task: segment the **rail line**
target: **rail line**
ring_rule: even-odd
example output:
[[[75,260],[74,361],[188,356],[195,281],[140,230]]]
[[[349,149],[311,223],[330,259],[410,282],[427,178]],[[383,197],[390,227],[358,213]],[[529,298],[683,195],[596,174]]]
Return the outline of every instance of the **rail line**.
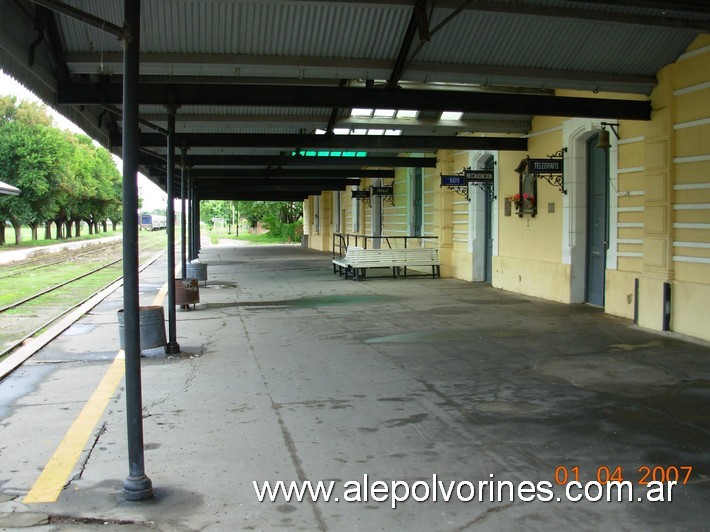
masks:
[[[19,347],[23,345],[26,341],[35,336],[41,331],[45,329],[64,316],[81,306],[101,292],[123,278],[119,276],[104,285],[82,300],[66,308],[22,337],[0,351],[0,360],[7,355]],[[139,271],[143,270],[164,254],[167,250],[162,250],[143,262],[139,267]],[[64,285],[97,272],[93,271],[61,284]],[[121,261],[123,259],[118,259],[109,264],[104,266],[96,270],[104,269],[111,265]],[[14,307],[19,306],[21,302],[16,303],[8,307]],[[26,300],[30,300],[40,296],[36,295]],[[146,246],[143,250],[148,249],[155,246]],[[48,290],[50,291],[61,286],[57,286]],[[5,311],[7,307],[0,310]]]
[[[27,260],[18,265],[11,263],[4,268],[7,269],[17,268],[17,271],[13,271],[4,275],[0,275],[0,280],[16,276],[21,275],[47,267],[63,263],[67,261],[67,257],[74,259],[81,258],[104,251],[113,247],[120,246],[122,242],[112,242],[98,245],[97,249],[93,249],[84,253],[73,254],[69,251],[62,251],[50,256],[43,255],[32,260]],[[48,262],[41,262],[47,258],[59,259]],[[35,266],[31,265],[41,263]],[[32,267],[27,268],[28,265]]]
[[[53,258],[50,262],[57,264],[63,263],[71,267],[63,270],[60,265],[46,277],[33,277],[31,273],[27,282],[14,280],[13,276],[6,276],[0,280],[7,289],[4,306],[0,308],[0,359],[12,352],[68,314],[111,285],[122,279],[120,250],[115,250],[111,244],[79,255],[86,257],[82,263],[77,254],[64,255],[64,260],[57,261]],[[151,238],[138,250],[141,261],[140,270],[166,252],[165,243],[161,240]],[[106,256],[90,257],[101,251],[105,252]],[[36,268],[31,268],[22,271],[23,274]],[[11,298],[12,292],[20,299]],[[48,286],[52,282],[56,284]],[[79,299],[83,300],[75,303]]]
[[[101,271],[123,260],[119,258],[107,264],[61,283],[37,293],[33,295],[11,304],[0,308],[0,313],[16,308],[28,302],[38,298],[60,288]]]

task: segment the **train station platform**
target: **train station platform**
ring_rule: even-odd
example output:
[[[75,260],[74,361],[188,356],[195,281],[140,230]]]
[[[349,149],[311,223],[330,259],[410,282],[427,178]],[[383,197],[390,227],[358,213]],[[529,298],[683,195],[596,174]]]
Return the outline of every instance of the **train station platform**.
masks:
[[[122,303],[119,289],[0,384],[0,527],[54,530],[406,530],[410,531],[707,530],[710,515],[710,346],[650,332],[586,306],[557,304],[451,279],[409,278],[348,281],[332,273],[330,255],[294,246],[240,246],[224,244],[204,248],[200,258],[208,264],[208,284],[200,289],[201,308],[176,313],[181,355],[167,356],[159,349],[146,351],[142,362],[146,472],[154,484],[154,499],[127,503],[121,493],[128,472],[124,389],[119,379],[86,442],[73,443],[78,460],[67,479],[47,479],[63,486],[55,502],[32,502],[29,495],[76,420],[81,419],[116,358],[119,343],[116,313]],[[329,500],[259,500],[265,482],[323,482],[334,489]],[[165,259],[146,269],[141,278],[141,303],[150,304],[165,281]],[[630,482],[623,502],[593,501],[609,479]],[[679,480],[651,496],[644,480]]]

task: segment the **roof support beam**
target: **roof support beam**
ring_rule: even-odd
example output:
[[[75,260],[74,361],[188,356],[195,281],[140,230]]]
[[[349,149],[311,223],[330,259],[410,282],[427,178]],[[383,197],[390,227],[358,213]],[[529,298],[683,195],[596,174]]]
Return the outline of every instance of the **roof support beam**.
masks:
[[[380,167],[435,168],[438,160],[434,157],[316,157],[294,156],[226,155],[194,155],[188,158],[194,169],[201,166],[215,165],[220,166],[235,166],[244,165],[253,166],[257,165],[291,167],[298,166],[321,167],[351,167],[355,168],[372,167]]]
[[[421,41],[428,40],[428,19],[426,11],[427,0],[416,0],[399,52],[394,64],[393,69],[387,81],[388,87],[396,87],[406,67],[411,48],[418,29]]]
[[[684,29],[691,31],[703,31],[707,32],[710,26],[710,21],[699,21],[666,14],[665,11],[671,11],[703,14],[708,12],[707,3],[703,0],[687,0],[679,2],[680,6],[675,8],[675,3],[667,0],[622,0],[618,3],[611,0],[604,0],[600,2],[612,5],[620,4],[635,7],[659,10],[659,15],[631,14],[573,7],[567,7],[536,5],[527,5],[519,3],[496,2],[489,0],[470,0],[464,9],[487,12],[530,15],[531,16],[567,18],[582,20],[589,20],[608,23],[617,23],[644,26],[666,27]],[[353,3],[407,7],[411,7],[411,0],[345,0]],[[437,8],[452,9],[459,8],[463,0],[438,0],[436,4]],[[594,0],[581,0],[593,4],[601,3]],[[332,0],[315,0],[322,2],[329,2]]]
[[[639,76],[599,72],[581,72],[544,68],[525,68],[488,65],[472,65],[444,64],[419,61],[410,61],[401,79],[410,82],[423,82],[431,78],[434,72],[438,81],[492,85],[507,85],[525,87],[541,87],[540,80],[546,80],[546,87],[591,90],[597,88],[610,91],[648,94],[656,86],[656,79],[652,76]],[[164,75],[178,65],[192,65],[209,66],[212,71],[223,71],[224,75],[231,75],[235,67],[247,67],[256,66],[263,70],[282,71],[286,69],[335,69],[355,80],[365,75],[384,78],[390,75],[391,63],[377,59],[356,59],[343,63],[342,59],[303,57],[285,57],[262,55],[249,56],[238,54],[228,54],[217,56],[213,54],[142,54],[141,63],[144,79],[151,74]],[[108,71],[120,72],[121,56],[117,53],[68,52],[67,62],[75,74],[94,74],[99,64]],[[206,78],[200,80],[211,83],[222,83],[224,78]],[[320,80],[320,84],[332,84],[332,80]],[[318,84],[318,80],[311,80],[313,86]],[[280,83],[277,79],[267,83]]]
[[[193,167],[191,175],[195,178],[234,178],[238,179],[271,178],[301,179],[316,178],[373,178],[394,179],[395,175],[394,170],[348,169],[289,169],[277,168],[267,169],[219,168],[199,169]]]
[[[639,8],[657,9],[664,11],[677,11],[693,13],[703,13],[710,14],[710,4],[705,0],[680,0],[676,1],[660,0],[577,0],[575,1],[595,5],[604,4],[614,6],[627,6]]]
[[[305,200],[308,196],[315,195],[320,195],[320,192],[306,191],[286,192],[264,191],[242,191],[238,189],[232,189],[221,191],[200,191],[200,200],[232,200],[255,201],[292,201],[299,202]]]
[[[527,139],[511,137],[470,137],[462,136],[456,137],[434,136],[365,136],[262,134],[226,134],[176,134],[176,145],[185,145],[193,148],[204,147],[283,147],[290,148],[357,149],[378,151],[385,150],[403,151],[416,150],[458,149],[465,150],[498,150],[523,151],[527,149]],[[142,133],[140,137],[140,145],[144,147],[164,147],[165,137],[154,133]],[[110,139],[111,147],[121,147],[122,140],[120,132],[112,132]]]
[[[401,129],[405,134],[409,131],[423,129],[436,129],[453,133],[461,132],[512,133],[525,134],[529,132],[530,126],[529,120],[500,118],[502,120],[443,120],[431,118],[416,118],[412,119],[348,117],[337,119],[337,127],[352,128],[368,128]],[[321,127],[323,120],[323,116],[313,115],[286,116],[282,115],[233,114],[217,115],[192,114],[180,113],[179,118],[180,125],[192,128],[207,127],[224,124],[233,128],[261,126],[265,123],[273,125],[281,125],[308,128]],[[151,129],[166,123],[165,117],[155,114],[146,114],[141,115]]]
[[[651,108],[650,102],[642,101],[485,92],[444,90],[398,89],[368,89],[348,87],[326,87],[275,85],[199,84],[168,84],[142,84],[140,91],[140,104],[164,105],[173,102],[177,105],[223,105],[297,107],[317,107],[411,109],[438,111],[452,110],[474,113],[492,113],[521,115],[650,120]],[[121,103],[120,85],[111,84],[64,82],[59,85],[58,104],[85,104],[108,105]]]
[[[91,14],[57,0],[30,0],[35,4],[42,6],[48,9],[69,17],[76,19],[83,23],[99,29],[115,36],[120,39],[124,37],[126,32],[122,27]]]
[[[219,155],[193,155],[188,157],[188,164],[195,168],[207,166],[248,166],[271,167],[296,167],[337,168],[349,167],[354,168],[377,167],[429,168],[436,167],[437,159],[433,157],[388,157],[382,156],[354,157],[319,157],[280,155],[274,156],[250,155]],[[166,166],[166,160],[157,154],[141,152],[139,161],[142,166]]]
[[[216,191],[238,189],[238,190],[260,192],[266,191],[289,192],[306,192],[313,193],[322,190],[343,190],[349,186],[359,186],[361,181],[356,179],[342,180],[273,180],[265,179],[243,180],[226,180],[210,178],[208,179],[195,179],[194,186],[200,190],[209,190]]]

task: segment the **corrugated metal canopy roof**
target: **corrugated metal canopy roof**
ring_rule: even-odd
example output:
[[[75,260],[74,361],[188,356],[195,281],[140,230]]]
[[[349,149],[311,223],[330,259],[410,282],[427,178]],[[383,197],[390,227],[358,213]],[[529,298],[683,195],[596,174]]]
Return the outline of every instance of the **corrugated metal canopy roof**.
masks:
[[[190,154],[212,153],[214,148],[198,146],[203,137],[214,147],[214,134],[274,134],[309,135],[320,129],[386,128],[400,131],[402,136],[438,138],[466,133],[525,134],[534,114],[616,117],[625,107],[601,102],[570,102],[554,96],[555,88],[648,95],[653,88],[657,71],[678,58],[699,33],[710,31],[710,7],[705,0],[472,0],[356,0],[344,1],[322,0],[152,0],[141,3],[141,115],[143,132],[162,131],[167,121],[164,103],[179,103],[176,132],[194,135]],[[123,3],[82,0],[18,0],[5,3],[0,36],[0,66],[21,80],[106,145],[113,131],[121,128],[121,100],[116,91],[122,75],[122,42],[106,29],[122,27]],[[413,108],[421,111],[414,120],[350,117],[351,106]],[[275,154],[284,150],[226,145],[220,153]],[[67,6],[109,24],[88,24],[67,11]],[[466,111],[460,120],[439,121],[441,110]],[[165,149],[149,148],[159,155]]]

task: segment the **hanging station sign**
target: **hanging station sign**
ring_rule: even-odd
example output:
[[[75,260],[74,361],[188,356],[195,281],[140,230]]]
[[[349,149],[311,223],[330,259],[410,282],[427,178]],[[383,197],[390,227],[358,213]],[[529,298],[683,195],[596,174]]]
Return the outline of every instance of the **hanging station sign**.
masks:
[[[393,196],[393,186],[371,186],[373,196]]]
[[[560,158],[536,159],[528,159],[528,169],[531,174],[563,174],[563,166],[564,160]]]
[[[493,171],[489,170],[478,170],[464,169],[464,176],[468,183],[493,183],[494,179],[494,175]]]
[[[353,190],[352,193],[352,199],[356,199],[360,200],[369,199],[371,195],[370,190]]]
[[[371,186],[372,196],[376,196],[381,197],[386,202],[394,206],[394,183],[389,183],[391,184],[380,186]]]
[[[462,175],[441,175],[441,182],[440,186],[453,187],[466,186],[467,182],[466,178]]]
[[[494,181],[494,173],[492,169],[482,170],[473,170],[469,168],[465,168],[461,174],[445,175],[440,175],[441,180],[440,187],[447,187],[470,201],[468,185],[470,184],[476,186],[485,192],[489,198],[495,198],[492,193]]]
[[[568,148],[564,148],[549,156],[545,159],[539,159],[527,158],[527,172],[537,178],[546,180],[549,184],[558,188],[563,194],[567,194],[564,181],[564,154]]]

